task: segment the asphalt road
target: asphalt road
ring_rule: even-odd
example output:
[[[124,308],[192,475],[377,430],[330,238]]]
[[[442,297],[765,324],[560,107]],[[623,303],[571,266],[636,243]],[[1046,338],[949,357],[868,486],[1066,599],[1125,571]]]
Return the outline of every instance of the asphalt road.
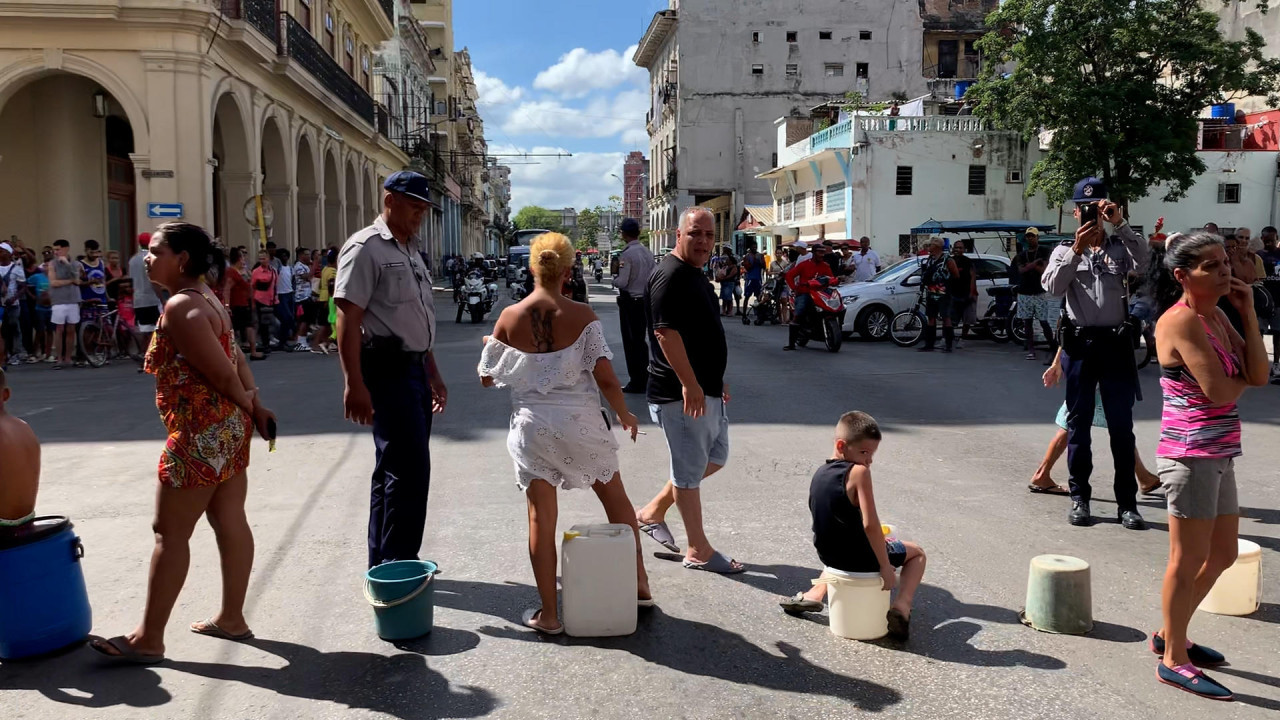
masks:
[[[249,513],[258,545],[247,613],[259,639],[239,645],[192,635],[185,624],[216,611],[219,566],[211,532],[202,525],[194,536],[192,570],[170,626],[167,663],[153,668],[103,668],[86,648],[35,662],[0,664],[0,716],[7,718],[433,718],[437,717],[608,718],[844,717],[862,711],[909,718],[1116,718],[1221,713],[1222,717],[1267,717],[1280,708],[1280,665],[1275,651],[1280,610],[1273,583],[1264,590],[1264,607],[1247,618],[1196,615],[1192,636],[1227,653],[1233,665],[1216,673],[1238,694],[1235,705],[1215,705],[1155,683],[1155,660],[1143,639],[1159,622],[1159,587],[1168,548],[1161,503],[1145,501],[1148,532],[1126,531],[1114,522],[1106,442],[1096,444],[1097,527],[1069,527],[1066,498],[1031,496],[1024,487],[1054,430],[1052,421],[1062,394],[1039,387],[1041,368],[1012,347],[976,341],[953,355],[922,355],[883,344],[848,343],[838,355],[815,349],[783,354],[784,329],[726,323],[730,344],[732,448],[730,465],[703,487],[708,533],[715,544],[750,567],[743,576],[717,577],[649,556],[647,562],[659,608],[644,615],[634,636],[608,639],[542,639],[518,625],[521,612],[537,602],[527,558],[525,508],[504,446],[510,402],[503,391],[482,389],[473,374],[485,326],[455,325],[446,302],[437,353],[452,394],[448,411],[435,424],[431,502],[423,557],[440,563],[435,631],[425,639],[393,645],[376,638],[362,588],[372,437],[341,419],[341,378],[336,357],[278,354],[253,366],[265,400],[280,416],[278,452],[255,443]],[[152,379],[125,366],[53,372],[42,366],[10,372],[11,411],[29,420],[45,444],[40,513],[71,516],[88,552],[84,562],[97,634],[114,635],[131,630],[141,613],[149,554],[154,472],[164,434],[154,411]],[[926,548],[930,560],[906,647],[844,640],[829,634],[824,615],[803,621],[780,613],[776,600],[808,586],[818,567],[808,536],[807,480],[829,452],[831,426],[849,408],[870,411],[887,429],[874,469],[881,516]],[[1280,387],[1251,390],[1241,404],[1246,454],[1238,463],[1243,513],[1241,535],[1262,544],[1265,573],[1280,567],[1280,431]],[[1041,553],[1071,554],[1091,562],[1095,631],[1080,637],[1043,634],[1019,624],[1030,558]],[[622,451],[623,476],[633,502],[645,502],[665,481],[666,450],[656,428]],[[1136,429],[1143,456],[1152,463],[1159,409],[1155,369],[1147,369]],[[562,493],[560,526],[604,520],[592,492]],[[594,299],[623,366],[613,301],[598,286]],[[642,399],[631,395],[633,410],[647,420]],[[678,515],[672,512],[673,531],[683,541]]]

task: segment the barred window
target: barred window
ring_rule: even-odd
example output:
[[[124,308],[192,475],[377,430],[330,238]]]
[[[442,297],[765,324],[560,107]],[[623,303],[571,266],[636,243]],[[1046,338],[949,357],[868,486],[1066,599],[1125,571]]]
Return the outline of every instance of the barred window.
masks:
[[[896,173],[896,195],[902,196],[907,195],[912,195],[913,185],[913,168],[910,166],[898,166]]]
[[[827,207],[827,212],[832,213],[841,212],[845,210],[845,200],[844,195],[845,185],[843,182],[832,184],[827,186],[825,192],[825,199]]]

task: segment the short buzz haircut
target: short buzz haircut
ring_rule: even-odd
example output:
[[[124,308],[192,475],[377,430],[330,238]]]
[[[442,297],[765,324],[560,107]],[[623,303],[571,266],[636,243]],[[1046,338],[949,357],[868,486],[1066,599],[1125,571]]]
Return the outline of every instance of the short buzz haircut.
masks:
[[[100,249],[100,245],[96,240],[92,239],[88,239],[84,241],[84,246],[86,250],[96,250]]]
[[[835,436],[837,440],[842,440],[848,443],[859,442],[865,440],[881,441],[882,435],[878,422],[867,413],[859,411],[851,411],[843,414],[837,423]]]
[[[53,242],[53,247],[70,247],[69,241],[62,239],[58,239]]]

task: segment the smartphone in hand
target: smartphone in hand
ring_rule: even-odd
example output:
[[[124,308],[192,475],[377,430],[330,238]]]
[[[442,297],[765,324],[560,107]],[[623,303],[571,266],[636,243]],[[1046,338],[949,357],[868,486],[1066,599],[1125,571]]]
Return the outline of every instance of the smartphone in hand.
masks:
[[[1080,207],[1080,223],[1082,226],[1091,222],[1097,223],[1099,216],[1098,204],[1094,202],[1082,204]]]

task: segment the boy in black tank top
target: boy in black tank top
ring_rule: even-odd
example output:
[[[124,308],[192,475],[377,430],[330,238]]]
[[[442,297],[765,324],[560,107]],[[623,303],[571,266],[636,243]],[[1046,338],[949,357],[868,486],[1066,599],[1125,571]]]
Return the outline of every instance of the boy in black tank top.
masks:
[[[843,414],[836,427],[833,457],[816,471],[811,482],[809,504],[813,519],[813,542],[824,567],[823,576],[839,573],[880,573],[885,591],[899,590],[888,612],[889,633],[894,639],[907,640],[913,596],[923,577],[926,560],[924,552],[917,544],[884,537],[873,495],[870,466],[882,436],[876,420],[866,413],[854,411]],[[824,606],[827,584],[816,584],[807,592],[797,594],[779,603],[787,613],[820,612]],[[901,579],[895,573],[895,568],[902,568]]]

